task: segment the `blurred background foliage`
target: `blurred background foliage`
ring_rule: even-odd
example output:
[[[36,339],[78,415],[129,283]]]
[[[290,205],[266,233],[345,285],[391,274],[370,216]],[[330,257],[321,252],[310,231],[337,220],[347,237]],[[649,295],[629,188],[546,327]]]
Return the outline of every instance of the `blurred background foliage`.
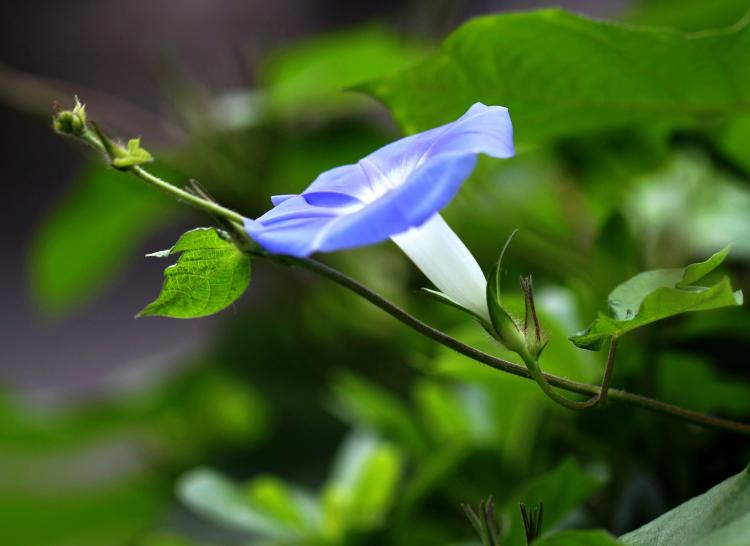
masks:
[[[509,546],[525,544],[517,502],[545,503],[544,529],[603,528],[622,535],[739,471],[748,463],[750,449],[743,439],[617,405],[576,414],[554,407],[531,382],[494,372],[421,338],[365,302],[307,273],[257,263],[252,286],[242,302],[211,321],[186,351],[114,370],[85,394],[40,397],[9,382],[0,400],[0,543],[21,546],[113,545],[164,546],[212,545],[479,544],[459,506],[494,496]],[[547,371],[594,383],[602,373],[603,355],[576,349],[566,338],[590,323],[614,286],[645,268],[681,266],[733,242],[735,247],[724,267],[738,288],[750,291],[750,168],[747,70],[736,68],[747,56],[748,33],[721,35],[704,51],[679,34],[641,36],[602,27],[600,61],[590,64],[585,40],[571,44],[564,32],[577,22],[555,11],[478,20],[449,38],[452,58],[439,43],[470,11],[446,0],[417,25],[413,14],[429,3],[417,1],[389,8],[384,23],[365,13],[358,22],[284,43],[255,55],[253,83],[212,90],[165,53],[156,64],[164,110],[157,116],[96,91],[0,65],[0,96],[7,109],[25,112],[29,123],[46,123],[49,104],[78,92],[105,126],[127,138],[141,132],[158,159],[153,169],[172,181],[199,180],[221,201],[253,218],[267,209],[269,195],[299,192],[324,169],[354,161],[401,134],[391,120],[410,132],[446,122],[476,99],[509,105],[517,124],[519,155],[510,161],[483,159],[445,215],[485,268],[492,264],[509,232],[520,229],[506,259],[509,280],[533,271],[544,325],[552,340],[541,364]],[[25,255],[29,301],[43,324],[61,325],[127,285],[127,264],[174,242],[181,229],[209,222],[87,155],[73,177],[49,180],[66,190],[35,224]],[[750,311],[740,308],[678,318],[643,329],[622,341],[614,385],[707,412],[748,420],[750,396],[746,365],[750,342]],[[499,356],[514,360],[462,315],[413,294],[426,281],[388,244],[323,257],[337,267],[456,337]],[[606,14],[614,20],[693,31],[736,24],[748,8],[746,1],[646,0],[618,5]],[[477,49],[488,56],[476,61],[477,76],[447,65]],[[1,359],[8,376],[32,364],[15,353]],[[76,348],[108,369],[107,356],[85,342]],[[638,100],[653,95],[671,108],[637,110]],[[156,268],[149,270],[148,293],[156,294],[161,279]],[[33,153],[10,146],[8,153],[36,162]],[[127,296],[132,315],[148,301]],[[619,94],[625,99],[608,110],[601,105]],[[56,142],[69,155],[81,151]],[[546,28],[556,18],[569,24]]]

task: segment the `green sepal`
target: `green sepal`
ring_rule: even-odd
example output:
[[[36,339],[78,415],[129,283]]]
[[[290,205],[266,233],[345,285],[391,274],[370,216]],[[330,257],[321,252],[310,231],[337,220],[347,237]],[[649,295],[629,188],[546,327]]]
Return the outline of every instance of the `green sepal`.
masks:
[[[112,165],[117,168],[124,169],[147,163],[153,161],[152,155],[145,149],[140,146],[140,138],[133,138],[128,141],[126,149],[119,146],[114,146],[114,156],[112,159]]]
[[[517,230],[514,230],[508,238],[495,265],[490,273],[487,285],[486,298],[492,328],[491,335],[509,349],[515,352],[520,353],[526,350],[526,339],[517,322],[502,304],[501,284],[502,262],[505,253],[511,241]]]
[[[452,307],[469,314],[484,323],[486,322],[486,319],[482,317],[473,311],[463,306],[447,295],[440,291],[427,288],[420,288],[418,292],[434,300]]]
[[[62,134],[80,137],[87,131],[87,117],[84,104],[79,101],[78,97],[75,98],[76,104],[72,110],[60,110],[56,111],[53,117],[53,127],[56,132]]]

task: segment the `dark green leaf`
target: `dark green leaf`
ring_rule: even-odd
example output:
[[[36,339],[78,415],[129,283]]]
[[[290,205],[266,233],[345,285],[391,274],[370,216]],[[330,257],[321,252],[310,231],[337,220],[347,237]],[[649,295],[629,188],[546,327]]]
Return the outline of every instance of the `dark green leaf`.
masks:
[[[634,546],[744,546],[750,544],[750,469],[746,469],[740,473],[724,481],[703,494],[693,498],[642,527],[621,537],[623,543]]]
[[[511,526],[503,546],[522,546],[525,542],[525,536],[520,517],[516,517],[519,501],[524,503],[528,506],[538,506],[540,502],[544,504],[544,512],[543,531],[550,529],[561,522],[563,518],[579,506],[602,486],[604,481],[601,477],[592,475],[586,472],[572,459],[566,459],[553,470],[528,483],[515,497],[506,510],[512,513]]]
[[[353,374],[341,374],[334,383],[335,405],[336,413],[353,425],[365,427],[397,443],[416,455],[423,455],[428,450],[422,430],[405,405],[396,395],[377,385]]]
[[[210,315],[222,310],[235,301],[246,290],[250,280],[250,258],[238,250],[232,242],[221,237],[214,228],[199,228],[183,234],[176,244],[170,249],[152,254],[149,256],[164,257],[180,253],[177,263],[167,268],[164,273],[165,281],[159,297],[140,312],[138,316],[164,316],[176,318],[192,318]]]
[[[570,338],[575,345],[588,349],[598,349],[606,338],[619,336],[644,325],[682,313],[706,310],[742,304],[742,291],[733,291],[729,279],[725,277],[710,287],[695,286],[694,284],[721,264],[728,254],[730,247],[726,247],[705,261],[679,269],[665,269],[649,271],[638,274],[617,287],[610,293],[608,301],[613,317],[601,314],[587,330]]]
[[[691,123],[715,116],[735,115],[746,111],[750,95],[750,65],[743,60],[750,54],[750,34],[745,23],[732,30],[691,34],[665,29],[640,28],[593,20],[557,10],[481,17],[468,22],[450,36],[439,50],[418,64],[367,85],[366,89],[385,103],[402,127],[409,133],[427,129],[455,119],[476,101],[507,106],[514,122],[517,144],[526,144],[556,137],[605,128],[667,121]]]
[[[534,542],[534,546],[620,546],[624,544],[605,531],[596,530],[586,531],[577,531],[564,531],[545,536]]]

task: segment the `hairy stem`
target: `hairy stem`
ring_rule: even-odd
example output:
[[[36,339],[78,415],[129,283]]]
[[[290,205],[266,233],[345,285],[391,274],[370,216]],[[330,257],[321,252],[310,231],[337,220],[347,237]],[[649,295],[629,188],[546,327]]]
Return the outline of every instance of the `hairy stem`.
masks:
[[[127,169],[126,170],[142,180],[171,195],[181,201],[186,202],[197,208],[216,216],[230,221],[242,225],[244,221],[243,216],[210,200],[198,196],[168,182],[150,173],[138,165]]]

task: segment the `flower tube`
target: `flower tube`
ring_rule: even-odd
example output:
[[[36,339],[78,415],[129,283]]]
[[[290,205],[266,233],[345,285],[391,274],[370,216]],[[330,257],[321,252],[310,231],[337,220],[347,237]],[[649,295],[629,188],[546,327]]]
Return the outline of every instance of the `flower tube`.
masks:
[[[324,172],[300,195],[275,196],[271,199],[275,207],[256,220],[246,219],[245,228],[249,235],[267,250],[274,253],[305,257],[317,252],[328,252],[377,243],[391,238],[442,292],[457,303],[484,318],[488,318],[485,290],[486,282],[480,268],[469,251],[438,213],[447,205],[473,170],[479,153],[498,158],[511,157],[514,153],[511,121],[506,108],[477,103],[454,122],[398,140],[372,153],[355,164],[347,165]]]

